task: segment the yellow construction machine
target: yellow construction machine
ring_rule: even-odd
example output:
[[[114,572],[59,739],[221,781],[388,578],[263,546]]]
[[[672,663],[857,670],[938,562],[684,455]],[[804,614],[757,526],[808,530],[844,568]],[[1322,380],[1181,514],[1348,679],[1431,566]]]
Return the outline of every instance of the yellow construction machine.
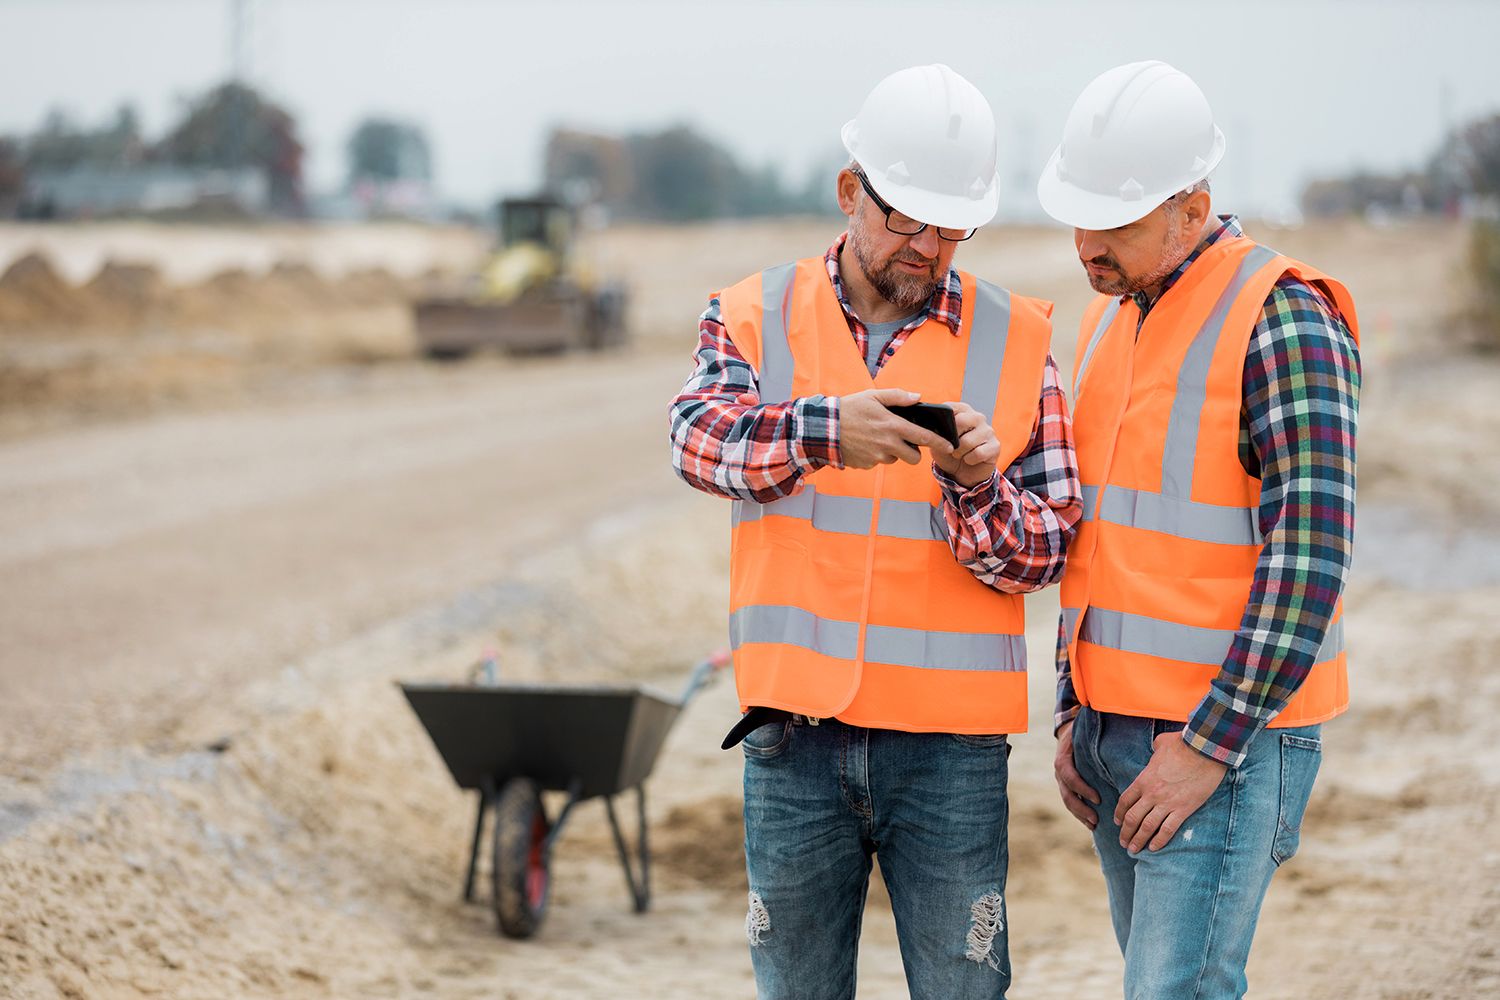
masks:
[[[625,343],[625,292],[621,285],[597,281],[590,269],[574,258],[573,250],[578,223],[577,212],[566,203],[550,197],[502,200],[500,207],[499,246],[480,274],[471,280],[467,295],[429,297],[415,303],[416,334],[427,356],[455,360],[483,347],[498,347],[514,353],[558,352],[573,349],[599,350]]]

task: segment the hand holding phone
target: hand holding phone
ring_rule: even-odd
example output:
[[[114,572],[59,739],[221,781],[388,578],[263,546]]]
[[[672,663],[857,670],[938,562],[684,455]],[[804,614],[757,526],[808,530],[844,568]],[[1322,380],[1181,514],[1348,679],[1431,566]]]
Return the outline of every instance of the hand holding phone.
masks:
[[[916,403],[908,405],[886,405],[889,411],[907,421],[937,434],[948,442],[950,446],[956,448],[960,442],[953,409],[945,404]]]

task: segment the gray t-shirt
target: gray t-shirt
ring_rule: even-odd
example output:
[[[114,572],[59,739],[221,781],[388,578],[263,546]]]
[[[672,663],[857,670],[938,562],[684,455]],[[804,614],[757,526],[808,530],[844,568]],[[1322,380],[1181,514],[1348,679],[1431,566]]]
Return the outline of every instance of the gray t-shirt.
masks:
[[[868,344],[867,342],[866,362],[869,373],[873,378],[876,373],[877,365],[883,352],[895,334],[914,319],[918,313],[913,314],[897,321],[877,324],[866,324]]]

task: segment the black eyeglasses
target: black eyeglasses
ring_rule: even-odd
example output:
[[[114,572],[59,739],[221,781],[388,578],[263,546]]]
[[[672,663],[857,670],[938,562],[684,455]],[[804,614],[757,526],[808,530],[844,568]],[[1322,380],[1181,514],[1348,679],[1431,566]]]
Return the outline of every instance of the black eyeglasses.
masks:
[[[919,222],[897,211],[880,197],[871,186],[863,171],[854,171],[864,189],[885,217],[886,228],[893,233],[906,236],[914,236],[928,228],[928,224]],[[956,229],[937,226],[937,233],[940,239],[952,242],[958,242],[970,239],[978,229]]]

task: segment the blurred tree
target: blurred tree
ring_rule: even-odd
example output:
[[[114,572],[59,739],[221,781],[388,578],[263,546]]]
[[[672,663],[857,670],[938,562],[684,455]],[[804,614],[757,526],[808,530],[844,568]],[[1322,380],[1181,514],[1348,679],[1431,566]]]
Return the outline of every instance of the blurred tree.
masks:
[[[549,136],[544,163],[544,189],[571,202],[596,201],[618,210],[628,209],[634,188],[630,151],[626,143],[617,138],[557,127]]]
[[[1447,173],[1463,186],[1466,193],[1482,196],[1500,195],[1500,113],[1488,118],[1472,122],[1452,135],[1437,155],[1435,164],[1449,166]]]
[[[1475,219],[1470,235],[1469,256],[1470,273],[1475,282],[1473,303],[1474,317],[1481,337],[1480,346],[1490,349],[1500,348],[1500,228],[1493,220]]]
[[[659,131],[636,133],[621,139],[567,129],[555,129],[549,137],[544,164],[544,190],[571,202],[596,201],[625,216],[681,221],[718,217],[783,215],[823,211],[823,190],[811,182],[804,191],[788,191],[775,167],[748,169],[741,166],[731,153],[685,124]]]
[[[1433,178],[1430,173],[1409,172],[1401,175],[1382,175],[1359,172],[1349,177],[1311,181],[1303,190],[1301,204],[1303,213],[1310,217],[1325,217],[1366,214],[1375,205],[1390,211],[1418,212],[1437,209],[1441,204]]]
[[[304,211],[302,165],[304,148],[296,136],[296,120],[285,110],[266,100],[252,88],[233,82],[220,85],[188,106],[183,119],[158,146],[160,157],[181,166],[227,169],[254,167],[265,170],[269,181],[269,196],[271,211],[285,215],[301,215]]]
[[[349,162],[349,182],[351,186],[362,180],[386,181],[409,180],[429,181],[431,176],[431,162],[428,144],[424,134],[417,126],[379,117],[370,117],[361,122],[347,143],[346,150]]]
[[[10,218],[15,216],[20,206],[24,190],[26,173],[20,142],[10,137],[0,137],[0,218]]]
[[[87,166],[105,169],[129,169],[148,157],[149,151],[140,136],[139,119],[133,107],[127,104],[118,109],[112,122],[98,129],[88,130],[75,125],[62,111],[54,109],[45,117],[41,126],[25,143],[25,161],[31,171],[65,171]]]
[[[735,214],[736,188],[740,172],[728,153],[687,126],[679,126],[657,133],[631,135],[627,140],[632,158],[636,182],[632,200],[633,206],[640,214],[676,221],[699,219]]]

